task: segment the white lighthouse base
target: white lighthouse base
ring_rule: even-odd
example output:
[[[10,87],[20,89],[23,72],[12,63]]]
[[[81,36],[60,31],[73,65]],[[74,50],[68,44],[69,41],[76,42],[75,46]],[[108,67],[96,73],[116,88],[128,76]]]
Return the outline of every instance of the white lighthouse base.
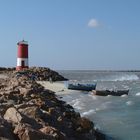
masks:
[[[25,68],[28,68],[28,58],[17,58],[17,65],[16,70],[21,70]]]

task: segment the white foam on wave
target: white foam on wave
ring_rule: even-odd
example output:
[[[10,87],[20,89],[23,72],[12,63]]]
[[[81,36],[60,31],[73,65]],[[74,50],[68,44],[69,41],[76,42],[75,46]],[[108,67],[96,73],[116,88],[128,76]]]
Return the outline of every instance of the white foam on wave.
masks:
[[[102,103],[97,109],[96,107],[95,111],[102,111],[110,108],[111,106],[112,108],[112,102],[110,101],[106,101],[108,102]]]
[[[98,111],[102,110],[99,108],[94,109],[97,111]]]
[[[80,99],[74,99],[76,100],[72,100],[72,101],[68,103],[70,104],[75,108],[79,110],[82,110],[84,107],[85,106]]]
[[[139,80],[139,77],[135,74],[126,74],[118,75],[120,74],[116,75],[112,75],[107,77],[105,77],[105,79],[100,80],[102,81],[134,81]]]
[[[122,76],[118,76],[112,81],[128,81],[139,80],[139,78],[136,74],[128,75],[127,74]]]
[[[90,110],[86,112],[84,112],[80,115],[83,117],[84,116],[88,116],[93,114],[97,112],[93,109]]]
[[[125,94],[120,96],[122,97],[125,98],[123,97],[127,97],[129,96]]]
[[[130,106],[134,104],[134,102],[132,101],[128,101],[127,100],[126,105]]]
[[[108,98],[113,96],[111,96],[111,95],[107,95]]]
[[[140,96],[140,92],[139,92],[135,94],[137,95],[135,96]]]
[[[123,85],[121,86],[125,89],[129,89],[130,87],[127,85]]]
[[[100,107],[95,109],[96,113],[98,111],[103,111],[107,109],[107,107],[105,105],[104,107],[102,106]]]
[[[92,93],[91,93],[87,95],[93,99],[93,100],[97,100],[98,97]]]

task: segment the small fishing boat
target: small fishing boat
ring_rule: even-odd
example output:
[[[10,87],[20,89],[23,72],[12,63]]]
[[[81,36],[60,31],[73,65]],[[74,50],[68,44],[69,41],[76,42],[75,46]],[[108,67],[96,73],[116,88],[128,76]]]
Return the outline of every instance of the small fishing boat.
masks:
[[[128,95],[129,90],[92,90],[92,92],[94,95],[105,96],[106,96],[110,95],[115,96]]]
[[[96,84],[90,84],[76,83],[68,83],[67,86],[67,88],[73,90],[77,90],[90,91],[95,90],[96,86]]]

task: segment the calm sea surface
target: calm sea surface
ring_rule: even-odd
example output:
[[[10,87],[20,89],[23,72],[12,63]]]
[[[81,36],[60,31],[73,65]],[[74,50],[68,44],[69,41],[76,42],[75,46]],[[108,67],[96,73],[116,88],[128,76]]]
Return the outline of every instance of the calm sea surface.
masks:
[[[80,112],[82,116],[88,117],[90,119],[95,123],[96,128],[100,129],[101,131],[105,133],[112,138],[116,140],[140,140],[140,72],[113,72],[93,71],[59,71],[59,73],[63,75],[65,77],[75,82],[79,81],[85,83],[97,83],[97,89],[129,89],[129,95],[127,96],[116,97],[112,96],[103,97],[99,96],[91,95],[91,93],[84,92],[78,91],[73,91],[67,95],[63,95],[63,100],[67,101],[70,104],[74,107],[76,111]]]

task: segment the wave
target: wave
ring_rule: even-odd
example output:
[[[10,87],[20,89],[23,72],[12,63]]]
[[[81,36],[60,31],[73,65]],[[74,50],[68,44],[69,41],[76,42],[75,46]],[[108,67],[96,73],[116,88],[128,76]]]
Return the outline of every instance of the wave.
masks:
[[[93,109],[90,110],[86,112],[84,112],[80,115],[83,117],[84,116],[88,116],[94,114],[92,113],[96,113],[97,112]]]
[[[71,104],[75,109],[82,110],[83,109],[85,105],[83,104],[85,103],[82,103],[81,99],[74,99],[76,100],[72,100],[72,101],[68,103]]]
[[[121,97],[128,97],[128,95],[124,94],[125,95],[121,95]]]
[[[134,104],[134,102],[132,101],[128,101],[127,100],[126,105],[130,106]]]
[[[99,97],[95,95],[94,96],[92,92],[88,92],[91,93],[87,95],[94,100],[97,100],[98,98]]]
[[[135,96],[140,96],[140,92],[139,92],[135,94],[137,95]]]
[[[103,80],[102,78],[101,81],[116,81],[114,82],[119,81],[135,81],[139,80],[139,77],[135,74],[130,74],[132,75],[126,74],[122,74],[124,75],[111,75],[107,77],[106,76]]]
[[[106,101],[108,102],[105,102],[98,106],[95,110],[97,112],[98,111],[102,111],[112,108],[113,106],[111,101]]]
[[[126,75],[119,77],[113,80],[116,81],[128,81],[139,80],[139,77],[137,75],[133,74],[134,75]]]

